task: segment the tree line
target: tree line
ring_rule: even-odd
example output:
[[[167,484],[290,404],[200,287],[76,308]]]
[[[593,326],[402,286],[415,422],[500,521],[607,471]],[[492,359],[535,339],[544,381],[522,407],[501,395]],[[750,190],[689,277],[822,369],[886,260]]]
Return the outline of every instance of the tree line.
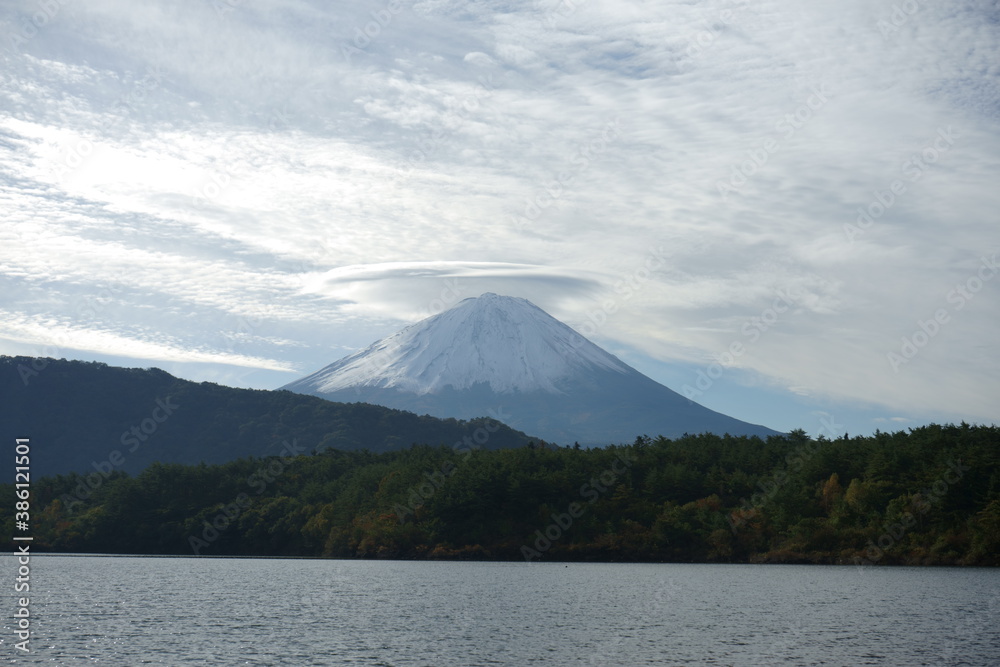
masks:
[[[218,465],[153,464],[134,477],[116,469],[32,480],[33,550],[138,554],[292,556],[359,558],[812,563],[1000,565],[1000,428],[962,423],[834,439],[808,437],[802,430],[766,438],[703,434],[674,439],[639,437],[631,444],[589,449],[536,444],[490,451],[470,442],[448,446],[418,446],[391,452],[308,450],[294,441],[284,441],[277,456],[246,458]],[[13,502],[0,505],[0,518],[9,534],[14,534]],[[2,493],[13,499],[13,484],[6,484]]]

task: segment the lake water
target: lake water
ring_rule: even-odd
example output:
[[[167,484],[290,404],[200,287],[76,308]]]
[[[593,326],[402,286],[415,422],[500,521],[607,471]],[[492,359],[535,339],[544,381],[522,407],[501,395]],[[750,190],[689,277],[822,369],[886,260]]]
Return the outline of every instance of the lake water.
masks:
[[[0,647],[5,664],[152,664],[426,666],[473,665],[1000,665],[1000,571],[987,569],[649,564],[479,563],[313,560],[33,556],[31,562],[32,653],[24,657],[13,648],[14,593],[7,593]],[[5,590],[12,591],[17,565],[13,556],[2,558]]]

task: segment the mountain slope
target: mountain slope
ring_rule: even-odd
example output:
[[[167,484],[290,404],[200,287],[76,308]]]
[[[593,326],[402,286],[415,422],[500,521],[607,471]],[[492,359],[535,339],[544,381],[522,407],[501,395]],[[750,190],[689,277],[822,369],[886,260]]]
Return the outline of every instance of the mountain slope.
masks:
[[[240,389],[179,379],[159,369],[125,369],[94,363],[21,357],[0,357],[0,432],[6,439],[31,438],[31,476],[113,469],[136,473],[155,461],[187,464],[220,463],[248,456],[288,456],[287,442],[294,442],[299,454],[330,448],[379,452],[405,448],[414,443],[453,446],[472,438],[473,444],[492,449],[523,446],[531,439],[489,419],[470,423],[416,415],[375,405],[343,405],[290,392]]]
[[[308,386],[326,394],[357,387],[394,389],[419,395],[438,393],[446,387],[462,391],[483,383],[496,393],[543,391],[559,394],[557,382],[569,378],[583,378],[596,369],[626,373],[630,368],[527,300],[487,293],[476,299],[465,299],[451,309],[413,325],[284,388],[295,391]]]
[[[633,369],[526,300],[489,293],[464,300],[451,309],[410,326],[283,388],[336,401],[362,401],[442,417],[494,416],[513,427],[562,444],[577,442],[590,445],[632,441],[641,434],[676,437],[686,433],[709,432],[767,436],[777,433],[766,427],[745,423],[696,404]]]

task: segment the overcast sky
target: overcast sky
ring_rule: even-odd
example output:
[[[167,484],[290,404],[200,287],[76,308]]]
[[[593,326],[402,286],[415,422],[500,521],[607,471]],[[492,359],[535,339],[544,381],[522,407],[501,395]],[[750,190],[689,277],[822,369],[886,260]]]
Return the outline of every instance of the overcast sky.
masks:
[[[1000,279],[992,265],[1000,248],[1000,10],[992,1],[813,0],[449,2],[445,0],[364,2],[7,0],[0,10],[0,353],[102,360],[118,365],[157,366],[183,378],[274,389],[458,301],[488,291],[527,298],[646,374],[716,410],[778,429],[862,433],[944,421],[996,422],[1000,400]]]

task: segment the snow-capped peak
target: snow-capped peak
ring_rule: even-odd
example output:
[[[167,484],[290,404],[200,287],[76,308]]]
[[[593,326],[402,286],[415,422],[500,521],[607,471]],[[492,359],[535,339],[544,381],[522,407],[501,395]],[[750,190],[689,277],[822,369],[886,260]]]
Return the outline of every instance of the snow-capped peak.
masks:
[[[418,394],[435,393],[448,386],[460,391],[484,383],[497,393],[544,391],[558,393],[559,381],[600,369],[626,373],[632,369],[525,299],[485,293],[477,298],[467,298],[448,310],[419,322],[373,344],[366,349],[343,359],[294,384],[311,386],[314,391],[326,393],[352,387],[391,388]]]

